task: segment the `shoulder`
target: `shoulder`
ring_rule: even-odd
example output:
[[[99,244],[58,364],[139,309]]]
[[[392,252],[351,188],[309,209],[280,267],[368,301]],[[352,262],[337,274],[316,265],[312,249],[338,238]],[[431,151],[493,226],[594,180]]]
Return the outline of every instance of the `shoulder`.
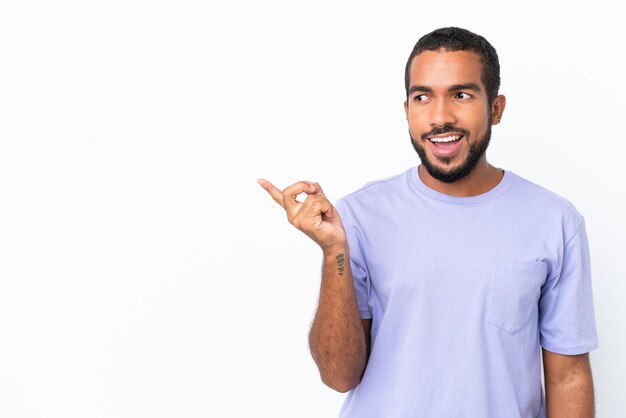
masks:
[[[385,205],[390,201],[390,197],[400,195],[406,191],[409,172],[412,168],[400,174],[382,179],[369,182],[359,189],[339,199],[336,205],[340,211],[347,211],[372,210],[376,207]]]
[[[564,230],[574,233],[583,222],[584,218],[570,201],[564,197],[548,189],[522,177],[510,172],[515,181],[515,187],[512,188],[511,198],[526,212],[528,216],[538,216],[543,217],[546,221],[559,222],[562,224]]]

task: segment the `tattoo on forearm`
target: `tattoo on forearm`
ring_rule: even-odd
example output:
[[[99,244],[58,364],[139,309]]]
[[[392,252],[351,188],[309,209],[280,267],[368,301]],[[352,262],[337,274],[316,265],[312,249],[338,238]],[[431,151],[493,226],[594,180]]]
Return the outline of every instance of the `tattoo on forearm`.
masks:
[[[337,254],[336,261],[337,259],[338,274],[341,276],[343,276],[344,270],[344,259],[345,261],[344,254],[342,253],[338,255]]]

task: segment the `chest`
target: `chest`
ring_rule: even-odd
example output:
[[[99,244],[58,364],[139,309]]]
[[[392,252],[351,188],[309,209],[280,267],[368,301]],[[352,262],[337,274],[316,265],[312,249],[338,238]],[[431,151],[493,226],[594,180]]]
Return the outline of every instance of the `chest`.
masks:
[[[526,288],[532,285],[534,294],[549,275],[551,266],[558,260],[558,234],[547,231],[532,218],[521,213],[483,213],[473,210],[429,212],[427,216],[421,216],[417,213],[379,213],[378,221],[364,231],[363,235],[367,249],[366,261],[372,287],[383,300],[398,296],[417,295],[426,295],[430,298],[442,300],[468,300],[472,298],[482,299],[484,295],[488,295],[493,285],[494,270],[505,263],[511,267],[506,275],[515,276],[515,270],[538,270],[533,279],[510,278],[510,286]],[[519,284],[519,280],[526,280],[531,282]]]

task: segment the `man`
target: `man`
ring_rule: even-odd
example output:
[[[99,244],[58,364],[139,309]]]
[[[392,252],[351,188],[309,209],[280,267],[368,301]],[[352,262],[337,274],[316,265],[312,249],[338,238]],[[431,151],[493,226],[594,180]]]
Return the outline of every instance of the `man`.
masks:
[[[484,38],[461,28],[442,28],[420,38],[406,65],[405,82],[407,97],[404,105],[412,143],[422,163],[398,176],[369,184],[332,206],[317,183],[301,181],[281,191],[264,179],[258,182],[286,211],[289,221],[322,247],[324,260],[319,305],[310,333],[310,348],[324,383],[340,392],[350,391],[341,412],[342,417],[503,417],[593,417],[594,399],[588,352],[597,346],[591,287],[589,255],[583,217],[564,199],[486,161],[492,126],[500,122],[505,108],[505,97],[498,94],[500,79],[497,52]],[[541,385],[541,353],[543,357],[545,395]],[[300,193],[308,194],[303,203],[296,199]]]

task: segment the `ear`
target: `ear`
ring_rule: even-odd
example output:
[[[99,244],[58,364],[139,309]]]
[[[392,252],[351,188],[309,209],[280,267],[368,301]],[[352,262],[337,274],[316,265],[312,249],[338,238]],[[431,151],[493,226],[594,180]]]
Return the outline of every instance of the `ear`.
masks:
[[[404,104],[404,109],[406,118],[408,121],[408,103],[405,99]]]
[[[498,95],[494,100],[492,104],[491,111],[492,121],[492,125],[496,125],[500,123],[506,104],[506,99],[504,95]]]

